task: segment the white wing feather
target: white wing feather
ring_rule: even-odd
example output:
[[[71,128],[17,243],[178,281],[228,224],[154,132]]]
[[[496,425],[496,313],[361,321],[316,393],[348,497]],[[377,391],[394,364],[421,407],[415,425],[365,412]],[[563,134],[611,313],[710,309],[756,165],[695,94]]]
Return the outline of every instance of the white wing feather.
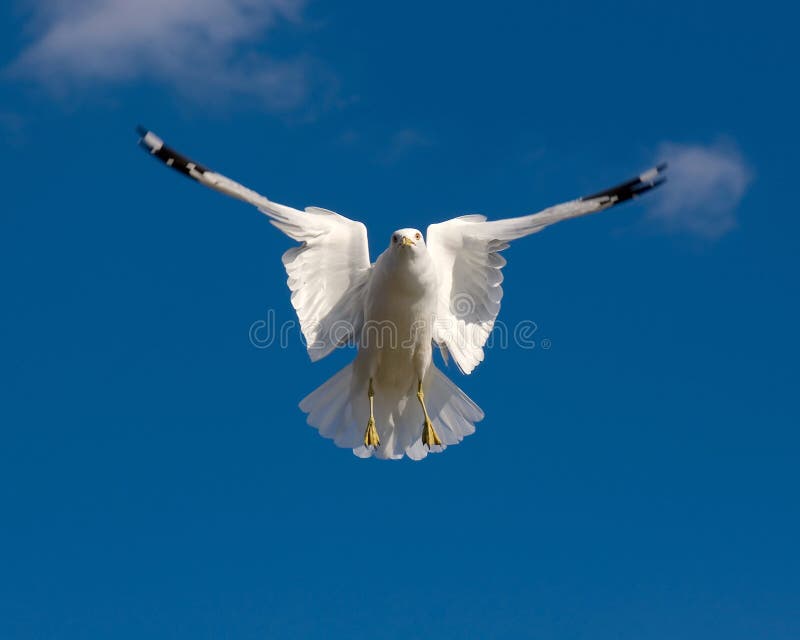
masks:
[[[270,217],[273,225],[302,244],[285,252],[282,259],[288,276],[287,282],[291,292],[291,302],[297,313],[310,357],[314,361],[321,359],[338,346],[358,335],[363,324],[364,294],[371,269],[366,227],[362,224],[325,209],[310,207],[303,212],[281,205],[271,203],[259,209]]]
[[[553,206],[535,214],[505,220],[489,221],[482,215],[465,216],[428,226],[426,242],[430,254],[434,260],[439,281],[438,299],[433,338],[445,354],[451,355],[462,372],[469,374],[484,358],[483,348],[492,330],[499,311],[503,292],[501,284],[503,280],[502,267],[507,263],[499,253],[507,248],[510,241],[535,233],[556,222],[600,211],[640,195],[664,181],[663,172],[667,165],[660,165],[635,178],[610,189],[579,199]]]

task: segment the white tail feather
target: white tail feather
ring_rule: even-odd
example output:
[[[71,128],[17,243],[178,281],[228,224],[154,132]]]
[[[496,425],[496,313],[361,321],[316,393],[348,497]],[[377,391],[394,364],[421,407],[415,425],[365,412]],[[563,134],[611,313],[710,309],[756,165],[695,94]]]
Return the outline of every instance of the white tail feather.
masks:
[[[400,459],[405,455],[414,460],[423,459],[429,452],[441,452],[449,445],[456,444],[475,431],[475,424],[485,416],[479,407],[432,363],[423,382],[426,406],[434,426],[442,442],[441,446],[426,447],[421,441],[423,414],[416,397],[416,384],[411,380],[407,388],[375,388],[374,415],[381,443],[375,450],[363,446],[363,436],[369,415],[368,382],[356,373],[356,367],[351,362],[300,402],[300,409],[308,414],[307,422],[319,431],[322,436],[333,440],[337,446],[351,449],[359,457],[373,456],[384,459]]]

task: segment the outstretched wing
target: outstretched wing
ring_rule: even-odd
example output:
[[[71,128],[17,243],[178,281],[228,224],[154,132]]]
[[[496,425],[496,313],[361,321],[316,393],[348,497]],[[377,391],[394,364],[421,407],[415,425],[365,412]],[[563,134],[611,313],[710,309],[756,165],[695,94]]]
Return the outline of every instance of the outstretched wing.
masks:
[[[465,216],[428,226],[426,242],[429,252],[435,263],[439,281],[437,313],[434,326],[433,339],[443,350],[451,355],[462,372],[469,374],[484,358],[483,347],[492,329],[499,311],[502,295],[502,267],[507,263],[499,253],[507,248],[511,240],[535,233],[556,222],[600,211],[637,197],[663,183],[666,164],[662,164],[626,182],[598,193],[551,207],[535,214],[511,219],[488,221],[481,215]]]
[[[340,345],[353,342],[355,337],[359,336],[363,325],[364,297],[371,269],[368,247],[366,227],[362,224],[325,209],[309,207],[303,212],[281,205],[271,204],[260,209],[269,216],[273,225],[301,244],[286,251],[282,258],[288,277],[292,305],[296,311],[312,362],[323,358]]]
[[[292,304],[297,313],[310,357],[314,362],[329,354],[336,346],[346,343],[359,333],[363,324],[363,297],[371,270],[366,227],[362,224],[325,209],[310,207],[302,211],[272,202],[267,198],[220,174],[214,172],[170,148],[155,133],[139,128],[140,144],[163,163],[205,186],[253,205],[270,218],[271,223],[291,238],[302,244],[283,253],[283,263],[287,272]]]

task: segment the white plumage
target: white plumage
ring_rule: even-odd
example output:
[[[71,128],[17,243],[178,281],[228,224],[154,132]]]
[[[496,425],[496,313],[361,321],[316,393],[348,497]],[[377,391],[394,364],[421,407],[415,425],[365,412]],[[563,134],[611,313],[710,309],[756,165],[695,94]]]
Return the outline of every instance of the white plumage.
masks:
[[[426,241],[416,229],[400,229],[393,234],[387,249],[371,265],[365,225],[315,206],[302,211],[279,204],[192,161],[167,146],[154,133],[140,129],[142,145],[170,167],[211,188],[254,205],[270,218],[271,223],[301,245],[289,249],[283,257],[292,299],[312,361],[322,359],[342,343],[358,343],[356,359],[301,401],[300,407],[308,416],[308,423],[339,446],[352,449],[360,457],[423,459],[429,451],[440,451],[473,433],[484,412],[432,363],[433,344],[451,356],[462,372],[469,374],[484,358],[484,347],[501,307],[504,258],[500,254],[511,241],[537,232],[550,224],[602,210],[642,194],[665,181],[663,164],[613,188],[523,217],[489,222],[481,215],[464,216],[427,227]],[[369,447],[365,428],[372,417],[381,444]],[[424,438],[425,407],[436,439]],[[372,411],[368,390],[374,391]]]

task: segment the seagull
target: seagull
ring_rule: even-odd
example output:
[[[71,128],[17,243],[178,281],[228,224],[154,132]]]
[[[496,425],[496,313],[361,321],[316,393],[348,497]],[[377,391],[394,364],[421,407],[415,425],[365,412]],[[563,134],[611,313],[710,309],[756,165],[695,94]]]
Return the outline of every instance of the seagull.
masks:
[[[285,252],[282,259],[292,300],[311,361],[319,361],[343,344],[358,346],[354,360],[299,402],[309,424],[340,447],[352,449],[356,457],[418,460],[462,441],[484,417],[482,410],[432,362],[434,347],[439,349],[446,364],[451,357],[462,374],[470,374],[484,358],[484,348],[501,307],[504,258],[500,255],[512,241],[537,232],[554,223],[611,208],[650,191],[666,180],[664,163],[616,186],[521,217],[491,221],[482,215],[467,215],[430,225],[424,235],[416,228],[400,228],[391,235],[386,249],[373,264],[370,260],[366,225],[325,209],[311,206],[302,211],[278,203],[194,161],[166,145],[156,134],[139,126],[140,145],[159,161],[202,185],[256,207],[277,228],[298,244]]]

